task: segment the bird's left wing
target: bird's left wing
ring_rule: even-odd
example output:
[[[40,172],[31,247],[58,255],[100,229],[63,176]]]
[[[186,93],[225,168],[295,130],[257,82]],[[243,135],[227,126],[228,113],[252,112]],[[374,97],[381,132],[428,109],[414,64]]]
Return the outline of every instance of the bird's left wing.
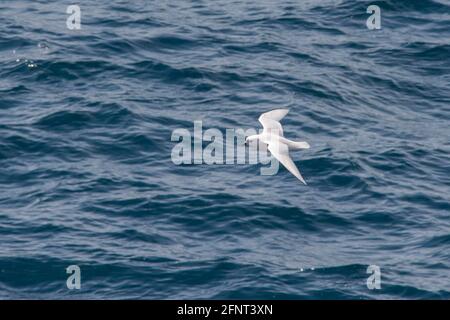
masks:
[[[303,183],[306,185],[306,183],[295,164],[291,158],[289,154],[289,149],[287,145],[278,141],[274,141],[274,142],[269,143],[268,149],[275,158],[280,162],[296,177]]]

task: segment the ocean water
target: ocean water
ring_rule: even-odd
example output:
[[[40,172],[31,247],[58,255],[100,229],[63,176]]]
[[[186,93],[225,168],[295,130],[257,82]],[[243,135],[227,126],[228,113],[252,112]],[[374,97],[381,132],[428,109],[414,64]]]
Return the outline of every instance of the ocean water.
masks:
[[[272,0],[162,1],[77,1],[81,9],[81,30],[68,30],[66,9],[73,1],[46,1],[4,0],[0,2],[0,299],[222,299],[241,298],[270,299],[450,299],[450,0],[342,1],[276,1]],[[274,176],[260,176],[261,165],[176,165],[171,161],[172,131],[182,127],[192,132],[194,120],[202,120],[204,128],[259,128],[258,117],[262,112],[282,107],[291,109],[283,122],[286,138],[309,141],[311,148],[291,154],[309,185],[304,186],[283,168]],[[366,8],[373,3],[381,8],[381,30],[368,30]],[[66,267],[77,264],[81,270],[81,289],[68,290]],[[380,267],[381,289],[369,289],[367,268],[372,265]]]

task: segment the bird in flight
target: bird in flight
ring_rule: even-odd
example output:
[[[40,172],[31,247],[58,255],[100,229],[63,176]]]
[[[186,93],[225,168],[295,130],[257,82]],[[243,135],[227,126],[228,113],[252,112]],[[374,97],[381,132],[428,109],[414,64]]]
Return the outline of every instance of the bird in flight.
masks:
[[[289,154],[289,150],[304,149],[309,149],[310,145],[306,142],[297,142],[284,138],[283,129],[279,121],[290,111],[287,109],[276,109],[262,114],[258,120],[263,125],[263,130],[261,134],[248,136],[245,141],[247,143],[251,141],[258,140],[265,144],[272,155],[280,162],[296,177],[303,183],[306,185],[306,183],[292,159]]]

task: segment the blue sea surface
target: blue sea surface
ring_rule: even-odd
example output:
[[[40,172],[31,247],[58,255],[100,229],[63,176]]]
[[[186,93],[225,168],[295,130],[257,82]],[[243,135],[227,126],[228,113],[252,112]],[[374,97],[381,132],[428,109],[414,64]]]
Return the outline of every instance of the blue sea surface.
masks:
[[[0,299],[450,299],[450,0],[327,1],[267,0],[76,1],[81,9],[81,30],[68,30],[66,8],[74,1],[4,0],[0,1]],[[171,159],[173,131],[181,127],[193,132],[193,121],[202,120],[204,128],[259,128],[258,118],[261,113],[278,108],[291,109],[283,121],[286,138],[309,142],[312,148],[291,153],[308,185],[303,185],[283,167],[275,176],[260,175],[261,165],[175,165]],[[367,7],[373,3],[381,8],[381,31],[366,28]],[[68,290],[66,267],[77,264],[81,269],[81,289]],[[380,267],[381,289],[369,289],[367,268],[372,265]]]

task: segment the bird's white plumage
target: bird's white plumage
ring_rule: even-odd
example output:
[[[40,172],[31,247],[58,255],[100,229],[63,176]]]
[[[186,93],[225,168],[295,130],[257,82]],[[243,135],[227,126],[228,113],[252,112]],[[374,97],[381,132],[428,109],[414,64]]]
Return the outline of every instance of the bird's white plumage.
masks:
[[[281,136],[285,135],[284,134],[283,129],[281,125],[278,121],[271,119],[267,118],[261,119],[260,117],[260,122],[262,125],[264,130],[263,133],[268,134],[273,134]]]
[[[289,154],[289,150],[296,149],[307,149],[311,146],[306,142],[297,142],[284,138],[284,134],[282,126],[279,121],[290,111],[287,109],[277,109],[262,114],[258,119],[263,127],[263,132],[259,135],[251,137],[253,139],[258,139],[268,145],[268,149],[275,158],[280,162],[296,177],[303,183],[306,185],[306,183]]]
[[[283,118],[286,116],[289,111],[289,109],[277,109],[261,114],[259,121],[261,121],[261,119],[271,119],[279,122]]]
[[[284,135],[282,126],[281,125],[279,121],[290,111],[287,109],[277,109],[272,111],[264,113],[260,116],[258,120],[262,125],[265,131],[269,132],[269,131],[275,134],[278,133],[278,135],[282,136]]]
[[[289,154],[289,150],[287,145],[282,143],[272,142],[274,143],[269,144],[268,149],[275,158],[281,163],[296,177],[303,183],[306,185],[306,183],[304,179],[293,161]]]

